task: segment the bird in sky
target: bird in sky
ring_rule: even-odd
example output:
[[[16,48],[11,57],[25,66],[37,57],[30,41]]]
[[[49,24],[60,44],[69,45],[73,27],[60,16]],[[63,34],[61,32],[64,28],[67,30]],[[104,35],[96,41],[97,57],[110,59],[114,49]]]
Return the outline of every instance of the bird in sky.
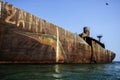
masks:
[[[107,3],[106,1],[106,5],[110,5]]]

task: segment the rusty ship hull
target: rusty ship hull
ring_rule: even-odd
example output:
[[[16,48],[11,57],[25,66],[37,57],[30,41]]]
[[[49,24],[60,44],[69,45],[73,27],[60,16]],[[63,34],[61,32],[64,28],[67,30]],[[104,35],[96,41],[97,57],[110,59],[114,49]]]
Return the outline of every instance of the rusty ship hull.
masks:
[[[4,2],[0,2],[0,47],[0,63],[108,63],[112,62],[115,57],[115,53],[111,51],[104,48],[97,40],[90,38],[88,38],[88,42],[84,40],[78,35],[73,33],[58,26],[46,21],[20,9],[14,7],[14,6]]]

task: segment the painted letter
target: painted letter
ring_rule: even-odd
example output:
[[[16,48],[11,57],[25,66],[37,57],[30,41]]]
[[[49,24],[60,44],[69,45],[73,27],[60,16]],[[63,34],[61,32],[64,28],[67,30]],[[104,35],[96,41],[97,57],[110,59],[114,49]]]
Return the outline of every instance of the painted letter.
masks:
[[[16,10],[13,6],[6,3],[5,6],[6,11],[7,13],[7,17],[5,18],[5,22],[13,24],[16,24],[16,21],[11,21],[11,18],[13,18],[16,12]]]
[[[24,19],[25,15],[24,11],[20,10],[19,11],[19,15],[17,25],[19,27],[21,23],[24,30],[25,27],[25,24]]]

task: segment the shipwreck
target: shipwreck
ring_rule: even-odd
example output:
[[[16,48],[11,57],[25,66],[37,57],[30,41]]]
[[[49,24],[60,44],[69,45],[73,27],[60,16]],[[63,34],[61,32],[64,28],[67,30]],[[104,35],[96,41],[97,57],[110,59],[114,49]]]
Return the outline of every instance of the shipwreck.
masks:
[[[37,17],[31,14],[20,9],[16,8],[12,5],[5,2],[0,1],[0,63],[108,63],[112,62],[115,57],[115,53],[109,50],[105,49],[105,48],[104,44],[99,41],[95,39],[90,37],[89,34],[90,33],[88,28],[86,26],[83,33],[79,35],[71,32],[62,28],[43,19]]]

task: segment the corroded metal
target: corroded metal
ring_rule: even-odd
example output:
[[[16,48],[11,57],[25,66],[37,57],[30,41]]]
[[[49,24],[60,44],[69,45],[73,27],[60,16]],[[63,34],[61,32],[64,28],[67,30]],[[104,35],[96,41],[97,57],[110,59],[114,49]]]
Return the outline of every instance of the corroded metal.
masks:
[[[88,36],[84,36],[85,40],[83,39],[78,35],[70,32],[58,26],[48,22],[45,20],[39,18],[29,13],[14,7],[14,6],[7,3],[3,3],[3,1],[1,7],[2,7],[1,11],[0,24],[0,63],[105,63],[112,62],[113,58],[114,60],[115,55],[114,53],[106,49],[105,48],[103,44],[98,41],[94,39],[89,36],[89,33],[88,28],[87,30],[88,32],[84,31],[87,35]]]
[[[1,17],[1,10],[2,2],[0,0],[0,19]]]

